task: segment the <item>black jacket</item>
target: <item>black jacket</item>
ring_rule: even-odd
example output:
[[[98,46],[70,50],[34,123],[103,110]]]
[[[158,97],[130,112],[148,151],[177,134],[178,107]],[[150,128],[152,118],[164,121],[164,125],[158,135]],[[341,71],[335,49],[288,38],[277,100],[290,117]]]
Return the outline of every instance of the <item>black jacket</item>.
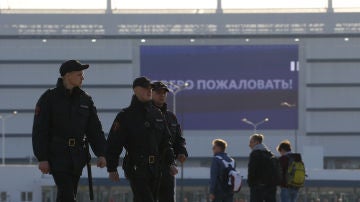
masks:
[[[126,163],[131,167],[136,166],[138,167],[143,166],[147,166],[149,156],[155,156],[158,163],[161,162],[169,166],[174,162],[174,154],[170,146],[170,134],[160,110],[153,106],[151,102],[145,103],[140,102],[134,95],[130,106],[122,110],[116,117],[114,121],[107,140],[107,148],[106,152],[107,166],[109,172],[116,171],[119,163],[119,157],[124,147],[126,150]]]
[[[185,139],[182,134],[182,130],[180,125],[178,122],[176,115],[172,112],[168,110],[166,102],[160,109],[161,110],[168,125],[171,135],[171,144],[174,151],[175,157],[176,157],[181,154],[183,154],[187,157],[188,157],[188,153],[186,147],[186,143]]]
[[[33,127],[32,140],[34,153],[38,161],[49,161],[51,172],[71,172],[77,174],[81,174],[83,168],[89,158],[89,154],[84,141],[84,136],[86,136],[96,156],[104,156],[106,142],[100,121],[98,117],[96,108],[90,96],[79,88],[74,88],[71,94],[63,85],[63,80],[59,77],[56,88],[47,90],[40,98],[36,105]],[[69,139],[75,139],[75,145],[71,147],[69,145]]]
[[[249,160],[248,169],[248,177],[247,182],[250,187],[260,185],[270,185],[272,180],[272,175],[274,175],[274,173],[272,173],[272,166],[269,159],[273,154],[265,147],[260,148],[262,149],[255,149],[251,152]]]

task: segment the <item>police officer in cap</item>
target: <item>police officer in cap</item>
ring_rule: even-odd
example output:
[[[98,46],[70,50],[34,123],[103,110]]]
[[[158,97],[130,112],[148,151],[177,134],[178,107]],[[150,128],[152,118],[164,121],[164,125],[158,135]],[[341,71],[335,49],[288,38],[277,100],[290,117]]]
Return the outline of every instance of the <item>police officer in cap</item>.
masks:
[[[102,168],[106,166],[105,153],[106,140],[92,98],[82,90],[80,88],[84,79],[83,70],[87,69],[89,65],[81,63],[75,60],[70,60],[63,63],[60,68],[61,78],[58,79],[56,88],[47,90],[40,98],[36,105],[32,134],[33,150],[36,157],[39,162],[39,168],[43,174],[52,174],[57,188],[57,202],[75,202],[76,198],[78,183],[83,168],[90,159],[90,155],[87,146],[89,142],[95,154],[98,158],[97,166]]]
[[[122,166],[126,177],[129,181],[134,197],[134,202],[155,202],[157,199],[157,195],[159,187],[160,171],[160,167],[167,167],[173,176],[177,174],[177,170],[174,163],[174,154],[170,146],[170,134],[164,119],[159,109],[155,108],[152,104],[152,87],[149,79],[143,77],[139,77],[133,81],[133,88],[134,94],[130,106],[122,110],[116,117],[114,121],[107,140],[107,146],[106,157],[108,161],[107,167],[110,180],[115,181],[120,180],[117,168],[119,161],[119,157],[124,147],[126,151]]]
[[[162,82],[153,82],[153,102],[154,106],[158,108],[162,111],[171,133],[171,145],[174,151],[175,157],[180,163],[184,163],[184,162],[188,156],[188,152],[187,152],[185,139],[183,137],[181,128],[174,113],[168,111],[166,101],[169,90],[167,86]],[[159,196],[159,202],[174,202],[175,190],[175,177],[169,174],[168,168],[164,167],[166,168],[162,168],[162,174],[160,183]]]

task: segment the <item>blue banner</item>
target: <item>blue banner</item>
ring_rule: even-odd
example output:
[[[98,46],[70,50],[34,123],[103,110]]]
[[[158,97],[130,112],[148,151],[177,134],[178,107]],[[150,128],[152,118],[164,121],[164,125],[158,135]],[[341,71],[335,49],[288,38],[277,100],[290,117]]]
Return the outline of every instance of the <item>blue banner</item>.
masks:
[[[298,129],[298,73],[299,69],[298,58],[298,45],[245,45],[243,46],[141,46],[141,74],[153,80],[159,80],[182,86],[186,83],[187,87],[176,95],[176,113],[185,129],[202,130],[225,130],[254,129],[251,125],[244,123],[243,118],[254,123],[260,122],[266,118],[270,120],[258,127],[262,129]],[[172,109],[173,97],[170,92],[168,102],[170,111]]]

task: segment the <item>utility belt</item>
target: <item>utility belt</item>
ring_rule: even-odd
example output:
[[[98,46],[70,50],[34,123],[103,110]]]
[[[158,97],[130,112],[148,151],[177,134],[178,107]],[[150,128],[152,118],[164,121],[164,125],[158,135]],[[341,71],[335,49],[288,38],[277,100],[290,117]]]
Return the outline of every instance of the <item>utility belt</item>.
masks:
[[[131,155],[127,154],[125,158],[126,163],[130,165],[131,166],[138,166],[136,167],[143,166],[154,166],[157,164],[159,164],[159,160],[160,160],[158,156],[154,155]]]
[[[52,142],[63,144],[71,148],[80,147],[86,146],[86,141],[85,137],[83,138],[68,137],[64,138],[64,137],[53,136],[52,138]]]
[[[122,166],[124,170],[126,178],[130,179],[133,177],[137,175],[147,175],[149,174],[156,178],[160,177],[160,165],[159,161],[160,161],[159,157],[155,155],[132,155],[126,154]]]

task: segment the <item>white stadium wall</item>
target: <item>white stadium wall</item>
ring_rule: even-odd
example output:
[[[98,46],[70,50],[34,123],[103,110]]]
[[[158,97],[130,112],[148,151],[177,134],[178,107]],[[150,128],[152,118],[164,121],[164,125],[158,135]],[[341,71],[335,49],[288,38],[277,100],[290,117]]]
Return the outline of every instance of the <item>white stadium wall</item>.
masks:
[[[77,59],[92,66],[85,73],[84,89],[94,98],[105,133],[108,132],[114,118],[121,108],[128,106],[132,93],[131,84],[133,79],[140,75],[140,45],[247,45],[298,44],[299,48],[299,123],[299,130],[259,130],[266,135],[265,143],[275,152],[276,146],[281,140],[288,139],[293,142],[297,141],[296,150],[303,153],[308,170],[309,180],[314,184],[303,191],[312,194],[311,188],[323,187],[322,181],[333,181],[331,186],[350,187],[355,194],[359,178],[360,158],[359,144],[360,140],[360,80],[360,27],[358,13],[339,13],[325,7],[316,13],[263,13],[221,13],[215,13],[159,14],[125,14],[115,8],[112,14],[88,14],[78,15],[75,10],[65,14],[18,14],[0,6],[0,76],[0,114],[5,114],[17,110],[19,114],[6,121],[6,166],[0,166],[0,179],[10,183],[0,183],[0,192],[5,191],[11,196],[13,201],[20,201],[20,193],[24,191],[34,192],[34,201],[39,201],[42,195],[41,190],[50,190],[53,194],[53,182],[49,176],[42,176],[37,170],[32,150],[31,134],[35,102],[46,89],[54,87],[57,79],[59,66],[64,60]],[[185,180],[208,179],[208,167],[211,156],[211,140],[221,137],[229,142],[228,151],[239,163],[242,172],[246,177],[246,164],[249,153],[248,142],[252,131],[242,129],[240,120],[244,117],[239,117],[239,129],[224,131],[184,130],[190,157],[185,166]],[[102,180],[108,183],[106,170],[94,169],[95,180]],[[203,181],[201,188],[206,196],[207,181]],[[335,168],[352,168],[352,170],[329,170]],[[13,164],[32,164],[26,166]]]
[[[88,39],[48,39],[46,43],[39,39],[10,39],[2,38],[0,42],[0,110],[6,112],[17,110],[21,113],[7,121],[6,126],[7,139],[6,150],[7,158],[28,158],[31,145],[31,132],[34,106],[38,98],[46,89],[54,86],[58,76],[58,67],[63,60],[74,58],[92,65],[85,73],[84,89],[93,96],[106,134],[109,129],[113,119],[118,111],[129,104],[131,95],[131,83],[134,78],[139,75],[139,46],[148,44],[155,45],[191,45],[186,40],[172,39],[153,39],[143,45],[138,39],[98,39],[95,43]],[[358,66],[360,59],[360,46],[353,45],[360,40],[352,37],[351,42],[346,42],[340,38],[304,38],[299,42],[300,48],[300,61],[299,116],[298,145],[299,152],[305,146],[314,145],[324,147],[324,157],[336,157],[359,156],[358,152],[354,149],[360,140],[359,114],[360,102],[358,82],[356,77],[360,72]],[[210,157],[210,141],[215,138],[222,137],[230,142],[229,150],[232,155],[238,157],[245,157],[249,154],[248,143],[248,137],[252,131],[241,130],[240,122],[242,117],[239,117],[239,131],[184,131],[191,157]],[[262,131],[266,136],[266,142],[273,150],[281,139],[288,139],[294,141],[295,131],[288,130],[276,131]],[[249,44],[233,39],[214,39],[200,39],[200,44]],[[294,43],[291,39],[264,39],[260,38],[250,44],[289,44]],[[23,143],[23,147],[16,146]]]

